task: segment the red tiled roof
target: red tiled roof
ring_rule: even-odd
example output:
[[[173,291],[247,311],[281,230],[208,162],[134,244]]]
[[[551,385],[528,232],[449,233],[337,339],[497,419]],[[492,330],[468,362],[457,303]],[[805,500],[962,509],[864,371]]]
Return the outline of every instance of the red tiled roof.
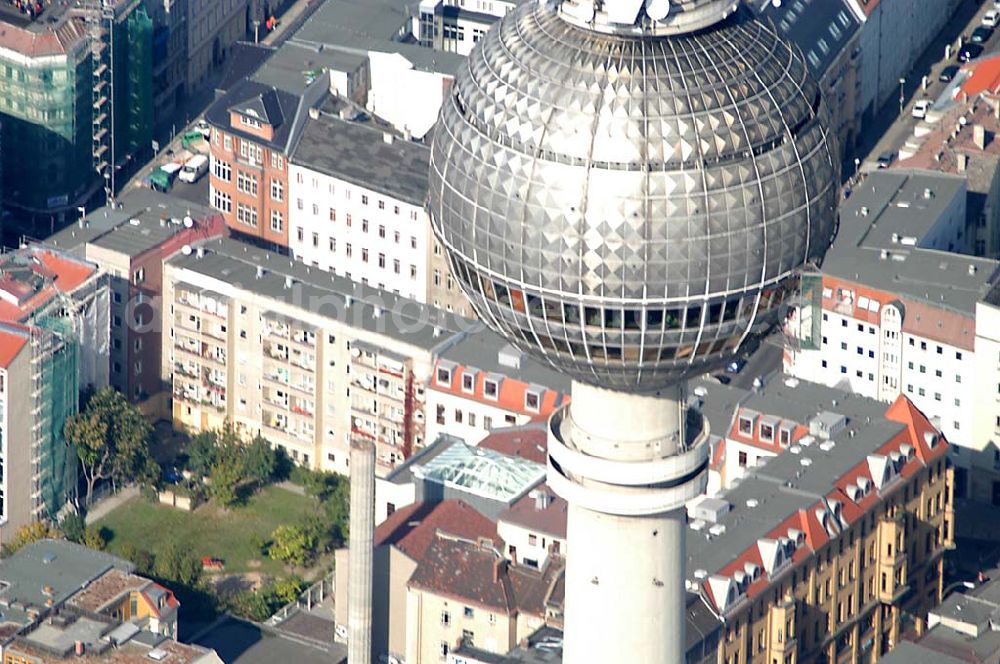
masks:
[[[438,503],[416,503],[397,510],[376,528],[374,546],[392,545],[414,560],[420,562],[438,531],[476,541],[482,538],[490,538],[498,549],[503,547],[502,542],[497,534],[496,524],[462,500],[448,500]]]
[[[484,439],[476,447],[492,450],[509,457],[523,458],[545,466],[547,462],[547,438],[548,430],[546,418],[539,418],[523,426],[495,429]]]
[[[564,499],[556,495],[547,485],[543,483],[516,501],[499,515],[497,519],[521,526],[533,531],[559,538],[566,538],[568,504]],[[543,492],[549,496],[546,507],[538,510],[535,496],[535,492]]]
[[[19,322],[24,320],[37,309],[51,300],[57,292],[71,293],[93,275],[96,271],[96,267],[86,263],[46,249],[34,248],[6,255],[0,265],[0,289],[8,293],[11,298],[17,300],[17,304],[7,299],[0,300],[0,321]],[[23,275],[30,274],[42,281],[42,285],[37,290],[23,280]],[[20,263],[16,262],[26,257],[30,260]]]
[[[963,69],[971,72],[971,76],[960,86],[960,90],[971,97],[984,92],[995,94],[1000,90],[1000,55],[994,55],[964,65]]]
[[[27,342],[27,336],[4,330],[0,330],[0,367],[7,368],[16,357]]]
[[[465,540],[438,536],[433,540],[410,580],[409,587],[456,599],[470,605],[484,607],[510,616],[522,612],[544,617],[545,606],[551,599],[558,602],[562,599],[553,597],[553,589],[559,587],[556,581],[562,573],[561,559],[555,558],[542,570],[509,564],[495,549]]]

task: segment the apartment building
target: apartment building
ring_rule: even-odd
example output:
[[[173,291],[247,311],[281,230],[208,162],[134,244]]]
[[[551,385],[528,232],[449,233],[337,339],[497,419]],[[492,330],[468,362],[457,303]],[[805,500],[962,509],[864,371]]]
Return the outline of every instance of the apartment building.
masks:
[[[352,103],[329,95],[305,122],[289,160],[289,248],[293,256],[306,264],[468,317],[473,311],[452,276],[434,236],[424,206],[428,191],[429,148],[397,133],[392,127],[360,113]]]
[[[541,627],[551,622],[561,626],[564,584],[559,582],[563,571],[563,562],[555,557],[542,570],[510,564],[487,537],[474,540],[435,533],[434,538],[410,579],[407,588],[407,642],[406,662],[416,664],[424,664],[446,660],[451,651],[463,645],[472,646],[497,654],[505,654]]]
[[[80,390],[87,386],[98,388],[108,384],[109,293],[107,280],[93,264],[38,246],[0,256],[0,428],[0,540],[23,526],[41,518],[54,517],[76,490],[77,460],[66,444],[63,431],[66,420],[77,412]]]
[[[976,304],[994,280],[997,262],[967,255],[965,179],[958,176],[907,169],[894,169],[870,174],[841,207],[838,235],[823,264],[822,274],[802,277],[802,301],[792,309],[786,323],[785,371],[797,377],[843,388],[887,403],[903,393],[936,423],[957,449],[980,450],[984,442],[973,438],[975,379]],[[955,463],[968,467],[960,451]]]
[[[564,556],[569,555],[566,547],[567,501],[555,494],[547,485],[543,484],[531,490],[498,516],[497,531],[505,545],[504,556],[513,562],[534,568],[543,568],[551,555]]]
[[[163,261],[187,244],[224,235],[227,229],[222,217],[208,208],[144,188],[129,191],[112,207],[103,207],[80,219],[77,223],[47,238],[44,244],[91,262],[109,276],[111,295],[110,364],[110,384],[132,401],[146,404],[147,412],[169,417],[165,401],[171,392],[161,377],[161,341],[160,308]]]
[[[425,386],[437,348],[468,323],[442,312],[301,264],[285,257],[225,238],[184,250],[165,263],[163,285],[163,348],[162,374],[172,383],[174,423],[194,431],[217,428],[228,420],[248,435],[260,434],[287,451],[292,459],[310,467],[348,474],[348,448],[353,435],[376,441],[378,474],[383,475],[425,445]]]
[[[969,475],[967,491],[962,494],[979,501],[1000,505],[1000,406],[1000,284],[994,284],[984,298],[976,304],[975,340],[976,362],[972,388],[973,400],[972,404],[973,418],[971,438],[982,453],[974,456],[970,462],[974,469]]]
[[[718,662],[763,664],[779,661],[873,662],[898,644],[904,628],[904,615],[913,620],[918,631],[926,627],[927,611],[939,602],[943,588],[943,552],[953,546],[953,471],[947,459],[949,445],[943,436],[904,395],[887,409],[873,401],[827,389],[825,398],[816,400],[815,435],[805,436],[755,470],[708,509],[693,512],[687,554],[687,587],[700,594],[720,618],[722,630],[718,645]],[[767,414],[740,410],[737,423],[762,439],[780,438],[781,421]],[[780,391],[770,396],[778,403],[785,393]]]
[[[569,379],[526,355],[488,331],[462,338],[443,349],[436,361],[427,392],[427,433],[431,441],[444,432],[459,437],[472,446],[479,443],[494,429],[523,425],[532,420],[545,419],[556,409],[568,401]]]

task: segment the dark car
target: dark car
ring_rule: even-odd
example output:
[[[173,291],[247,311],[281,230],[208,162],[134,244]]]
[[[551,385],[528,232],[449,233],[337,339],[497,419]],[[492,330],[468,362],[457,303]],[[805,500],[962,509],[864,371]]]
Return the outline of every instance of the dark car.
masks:
[[[967,44],[959,50],[957,57],[958,62],[965,63],[977,58],[983,53],[984,47],[978,44]]]
[[[717,374],[713,376],[720,384],[725,385],[729,385],[733,379],[731,377],[725,374]]]
[[[888,151],[890,152],[884,152],[879,155],[877,159],[877,168],[882,169],[888,168],[894,160],[896,156],[894,152]]]
[[[953,80],[958,73],[960,69],[960,67],[956,65],[949,65],[942,69],[939,75],[939,81],[945,82],[949,82]]]
[[[993,29],[982,24],[973,31],[970,37],[970,43],[975,44],[984,44],[989,40],[993,33]]]

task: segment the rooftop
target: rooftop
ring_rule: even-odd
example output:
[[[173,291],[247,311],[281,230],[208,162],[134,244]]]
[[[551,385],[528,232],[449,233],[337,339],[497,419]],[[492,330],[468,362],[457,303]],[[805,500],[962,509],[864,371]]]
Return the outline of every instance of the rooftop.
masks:
[[[510,503],[523,495],[545,479],[546,466],[521,458],[507,456],[493,450],[474,447],[461,443],[456,443],[426,463],[413,468],[413,473],[416,478],[460,489],[466,492],[501,502]]]
[[[410,35],[409,26],[418,13],[419,0],[326,0],[292,37],[291,42],[315,45],[322,44],[338,50],[361,54],[369,52],[386,53],[396,53],[402,56],[417,69],[453,75],[465,61],[464,57],[455,54],[436,51],[414,43]]]
[[[147,591],[151,593],[168,593],[168,605],[175,608],[177,603],[172,594],[153,582],[146,578],[117,569],[111,569],[71,598],[67,604],[84,610],[97,613],[102,611],[112,602],[133,591]]]
[[[410,579],[409,587],[460,600],[472,605],[494,610],[505,615],[521,612],[545,617],[547,605],[560,606],[563,600],[552,592],[563,587],[555,581],[562,575],[562,564],[556,557],[550,557],[547,565],[541,570],[509,564],[496,549],[484,543],[438,534],[434,539]]]
[[[545,484],[541,484],[523,496],[500,515],[498,520],[517,525],[532,531],[558,538],[565,538],[566,534],[568,503],[564,499],[558,496]]]
[[[963,313],[973,313],[977,301],[983,296],[997,269],[997,261],[957,253],[963,248],[936,245],[938,226],[957,197],[965,207],[966,181],[962,176],[908,169],[890,169],[871,172],[841,205],[838,235],[823,262],[822,271],[826,274]]]
[[[398,509],[376,528],[374,546],[392,545],[417,562],[423,558],[438,532],[477,541],[483,538],[490,539],[497,546],[502,545],[496,530],[496,524],[465,503],[459,500],[447,500],[437,503],[417,503]]]
[[[50,302],[59,293],[70,294],[92,277],[97,271],[96,266],[63,252],[39,246],[33,246],[0,256],[0,321],[11,322],[25,322],[39,309]]]
[[[321,644],[313,640],[293,636],[286,638],[280,631],[231,617],[227,617],[214,625],[212,629],[198,637],[197,644],[214,649],[222,661],[228,664],[272,664],[276,662],[287,664],[333,664],[346,661],[346,647],[341,644]],[[329,637],[332,641],[332,626]]]
[[[262,298],[280,301],[318,315],[340,319],[355,328],[397,339],[409,345],[431,350],[446,342],[455,332],[464,331],[477,336],[484,329],[482,325],[429,306],[364,285],[343,277],[310,267],[286,257],[226,237],[201,243],[202,257],[194,250],[189,255],[177,254],[167,262],[175,268],[187,270],[217,281],[211,289],[220,293],[230,293],[236,288],[258,295]]]
[[[878,659],[878,664],[965,664],[966,660],[953,657],[945,653],[917,644],[907,641],[902,641],[887,654]]]
[[[249,75],[256,82],[283,90],[297,96],[301,96],[312,82],[322,76],[329,76],[329,71],[353,71],[364,64],[367,60],[366,56],[351,52],[321,48],[315,45],[291,42],[286,42],[264,61],[261,66]]]
[[[571,381],[569,377],[536,360],[511,346],[504,338],[491,330],[485,328],[480,334],[461,336],[441,350],[441,359],[469,369],[475,369],[482,373],[493,373],[512,378],[523,383],[537,385],[559,392],[563,395],[569,395]]]
[[[300,97],[278,88],[261,84],[248,78],[233,85],[231,89],[213,103],[205,113],[205,119],[210,124],[254,143],[265,145],[279,152],[287,153],[292,135],[293,122],[299,107]],[[251,112],[257,113],[260,118],[272,126],[273,130],[272,139],[266,140],[257,135],[248,133],[231,123],[230,111],[236,111],[246,115]]]
[[[543,465],[547,464],[547,451],[548,429],[546,418],[541,417],[524,425],[506,427],[494,429],[476,446],[480,449],[492,450],[509,457],[522,458]]]
[[[134,568],[132,564],[122,559],[62,540],[45,539],[25,546],[12,556],[0,561],[0,612],[7,614],[8,608],[23,609],[34,607],[41,609],[51,600],[54,605],[61,605],[72,595],[113,568],[129,572]]]
[[[801,48],[812,73],[817,79],[821,79],[832,64],[843,51],[860,28],[860,21],[847,4],[850,0],[806,0],[802,2],[775,3],[770,0],[754,0],[752,4],[760,16],[774,23],[781,34],[795,43]]]
[[[83,657],[73,657],[71,661],[86,664],[150,664],[154,662],[161,664],[210,664],[218,661],[213,652],[199,646],[184,644],[171,640],[162,640],[153,647],[143,643],[141,639],[135,638],[114,648],[102,640],[96,643],[93,649],[87,648]],[[5,649],[5,653],[27,655],[34,664],[54,664],[66,661],[63,657],[52,652],[54,645],[58,644],[61,650],[66,650],[63,646],[72,633],[72,626],[71,631],[63,636],[57,636],[51,629],[47,630],[52,640],[45,643],[21,637]],[[94,621],[82,617],[73,624],[84,623],[79,629],[83,630]],[[82,632],[82,636],[93,636],[96,632],[96,622],[90,632]],[[76,643],[70,642],[67,650],[71,652]],[[93,643],[84,639],[85,644]]]
[[[200,221],[219,213],[207,207],[147,188],[141,187],[129,191],[119,199],[120,207],[112,208],[105,206],[92,212],[81,220],[43,240],[45,245],[82,256],[82,251],[73,251],[88,243],[132,257],[137,256],[157,246],[186,228],[185,220]]]
[[[328,96],[321,105],[319,118],[307,120],[291,156],[291,162],[421,207],[427,198],[429,173],[430,151],[426,146],[391,134],[386,134],[386,130],[375,126],[371,118],[364,122],[342,119],[338,115],[341,106],[335,98]]]
[[[832,501],[842,505],[844,517],[851,522],[879,501],[883,485],[889,490],[896,485],[887,480],[879,461],[907,447],[913,452],[898,472],[905,475],[946,453],[946,445],[928,441],[935,430],[924,416],[903,396],[889,407],[873,400],[807,382],[779,378],[766,382],[758,392],[748,394],[741,407],[763,416],[786,417],[806,426],[818,413],[827,412],[845,416],[845,426],[826,440],[821,435],[805,437],[757,467],[722,496],[731,508],[714,524],[692,521],[694,531],[688,539],[688,577],[691,582],[703,575],[698,570],[710,575],[737,566],[757,555],[756,542],[761,538],[785,536],[790,528],[803,532],[808,547],[820,546],[829,538],[816,512]],[[861,480],[877,489],[863,495],[854,491]],[[712,388],[706,388],[704,409],[712,409]]]

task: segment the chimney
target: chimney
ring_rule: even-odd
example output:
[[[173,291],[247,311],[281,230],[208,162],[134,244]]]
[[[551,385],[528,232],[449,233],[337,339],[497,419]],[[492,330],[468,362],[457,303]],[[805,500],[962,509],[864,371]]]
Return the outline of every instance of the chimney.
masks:
[[[507,561],[504,559],[498,559],[494,561],[493,570],[493,583],[499,583],[502,576],[506,570],[506,565]]]
[[[957,171],[960,173],[965,173],[967,169],[968,161],[968,155],[959,153],[957,156]]]
[[[976,147],[981,150],[984,150],[986,146],[986,134],[985,127],[980,124],[973,125],[973,142]]]
[[[203,258],[204,256],[204,248],[200,246],[196,248],[196,254],[197,258]]]
[[[262,266],[257,266],[256,271],[256,278],[258,279],[262,278],[264,274],[264,270]]]
[[[389,132],[384,132],[383,135],[383,139],[386,144],[391,145],[393,144],[394,140],[394,139],[393,135]]]

